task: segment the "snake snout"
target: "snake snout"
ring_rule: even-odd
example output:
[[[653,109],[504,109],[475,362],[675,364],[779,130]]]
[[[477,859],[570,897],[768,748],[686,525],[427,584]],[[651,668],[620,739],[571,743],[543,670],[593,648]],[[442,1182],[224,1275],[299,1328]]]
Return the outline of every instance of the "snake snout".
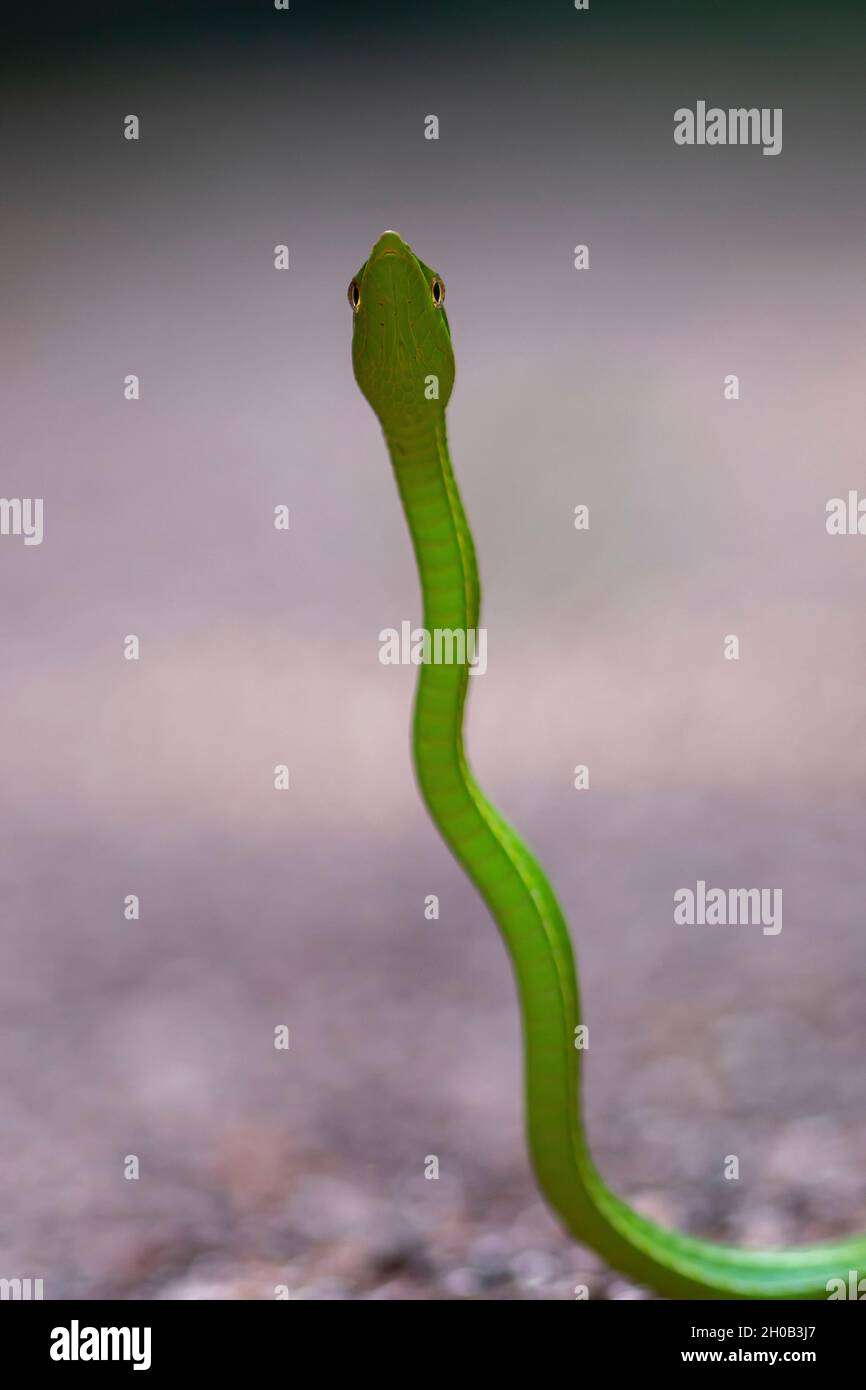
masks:
[[[398,256],[406,257],[411,255],[410,249],[397,232],[387,229],[378,239],[371,250],[369,261],[373,262],[387,256]]]

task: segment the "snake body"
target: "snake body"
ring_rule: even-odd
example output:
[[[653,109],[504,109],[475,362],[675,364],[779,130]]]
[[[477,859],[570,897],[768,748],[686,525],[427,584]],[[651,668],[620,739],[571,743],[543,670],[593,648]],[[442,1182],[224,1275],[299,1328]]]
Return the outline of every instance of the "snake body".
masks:
[[[466,661],[420,665],[413,724],[414,765],[421,794],[440,834],[485,901],[501,933],[513,967],[522,1017],[528,1147],[537,1180],[548,1203],[574,1237],[632,1280],[676,1299],[825,1299],[836,1280],[848,1287],[851,1270],[866,1275],[866,1236],[786,1250],[745,1250],[684,1235],[648,1220],[610,1190],[593,1164],[581,1117],[581,1051],[574,1043],[582,1018],[576,969],[569,932],[557,899],[538,861],[482,792],[469,767],[464,748],[463,725],[469,673]],[[473,540],[456,483],[448,449],[445,412],[454,382],[455,366],[442,277],[422,262],[394,231],[384,232],[348,288],[353,317],[352,358],[357,383],[381,422],[417,560],[426,630],[474,632],[479,625],[480,587]]]

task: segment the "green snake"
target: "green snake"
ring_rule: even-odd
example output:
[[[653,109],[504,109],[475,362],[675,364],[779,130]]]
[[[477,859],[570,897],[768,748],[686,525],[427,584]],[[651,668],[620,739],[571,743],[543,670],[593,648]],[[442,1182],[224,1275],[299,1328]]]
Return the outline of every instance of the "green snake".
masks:
[[[592,1161],[582,1120],[580,1096],[582,1048],[576,1045],[582,1018],[575,962],[568,928],[552,888],[535,857],[487,799],[470,770],[464,748],[463,725],[470,657],[463,660],[421,662],[414,710],[413,753],[418,785],[433,822],[487,905],[503,937],[515,975],[522,1017],[528,1146],[537,1181],[548,1202],[571,1234],[632,1280],[675,1299],[822,1299],[841,1279],[847,1288],[851,1271],[866,1275],[866,1236],[786,1250],[743,1250],[669,1230],[638,1213],[606,1185]],[[424,628],[429,632],[478,632],[480,588],[473,540],[458,491],[448,449],[445,413],[454,382],[455,366],[442,277],[420,260],[394,231],[386,231],[350,283],[348,295],[353,314],[352,358],[356,381],[381,423],[415,552],[423,598]]]

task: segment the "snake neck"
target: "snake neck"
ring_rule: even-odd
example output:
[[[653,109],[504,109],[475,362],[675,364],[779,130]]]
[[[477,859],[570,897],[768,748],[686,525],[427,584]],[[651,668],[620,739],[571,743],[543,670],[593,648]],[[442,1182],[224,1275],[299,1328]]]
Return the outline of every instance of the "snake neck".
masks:
[[[425,627],[429,630],[436,628],[477,629],[480,610],[480,591],[474,546],[450,461],[444,412],[437,409],[425,423],[384,432],[415,553],[422,591]]]

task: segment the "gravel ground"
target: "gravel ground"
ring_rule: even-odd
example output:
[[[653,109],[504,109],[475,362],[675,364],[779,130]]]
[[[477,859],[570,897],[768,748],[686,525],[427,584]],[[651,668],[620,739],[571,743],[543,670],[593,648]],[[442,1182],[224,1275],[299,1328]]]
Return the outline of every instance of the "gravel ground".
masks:
[[[281,832],[268,844],[127,847],[148,913],[133,931],[118,924],[115,876],[102,880],[81,845],[53,843],[50,878],[39,855],[20,842],[9,875],[19,886],[6,947],[2,1059],[4,1208],[0,1236],[4,1272],[44,1278],[47,1298],[271,1299],[279,1286],[304,1299],[573,1299],[580,1285],[600,1299],[646,1298],[563,1234],[540,1201],[526,1163],[522,1135],[519,1034],[509,968],[490,920],[422,822],[410,813],[399,836],[357,828],[349,874],[310,839],[284,860]],[[761,937],[743,958],[718,939],[696,941],[698,958],[634,915],[615,953],[606,934],[631,894],[627,883],[613,910],[605,888],[615,880],[615,826],[599,823],[586,853],[593,872],[576,869],[566,830],[541,825],[565,901],[581,902],[583,975],[592,1038],[587,1059],[589,1134],[605,1176],[649,1214],[698,1233],[757,1245],[817,1238],[866,1226],[866,1078],[860,1063],[859,939],[840,918],[805,936],[785,969]],[[425,923],[420,905],[433,882],[447,905],[440,922]],[[641,806],[641,864],[664,851]],[[274,1051],[273,1028],[290,1024],[290,1049]],[[740,1180],[723,1179],[725,1156],[740,1157]],[[138,1181],[123,1177],[128,1154],[140,1160]],[[744,812],[737,833],[745,844],[756,833]],[[439,1157],[439,1179],[424,1178],[428,1155]],[[274,887],[292,881],[292,903]]]

